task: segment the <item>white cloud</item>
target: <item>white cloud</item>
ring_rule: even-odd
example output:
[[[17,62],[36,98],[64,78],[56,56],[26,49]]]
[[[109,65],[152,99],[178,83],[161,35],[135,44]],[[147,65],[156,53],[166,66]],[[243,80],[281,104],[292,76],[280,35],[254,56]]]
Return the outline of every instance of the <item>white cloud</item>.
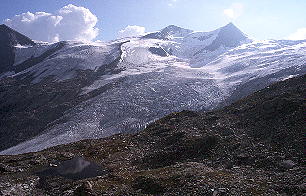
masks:
[[[234,3],[228,8],[223,10],[223,14],[229,18],[231,19],[235,19],[242,15],[244,10],[244,8],[243,4],[239,3]]]
[[[71,4],[63,7],[55,14],[40,12],[33,13],[29,12],[14,16],[13,18],[5,20],[5,24],[18,31],[35,40],[45,41],[49,42],[53,42],[63,40],[78,40],[89,41],[93,39],[98,35],[99,29],[95,27],[98,20],[96,16],[90,12],[90,10],[83,7],[79,7]]]
[[[177,1],[178,0],[169,0],[168,2],[168,6],[173,7],[174,5]]]
[[[288,39],[293,40],[305,40],[306,38],[306,28],[299,28],[301,29],[297,29],[297,31],[288,36]]]
[[[137,36],[144,35],[145,31],[145,27],[138,26],[134,25],[132,26],[128,25],[127,27],[123,29],[118,32],[118,38],[131,37]]]

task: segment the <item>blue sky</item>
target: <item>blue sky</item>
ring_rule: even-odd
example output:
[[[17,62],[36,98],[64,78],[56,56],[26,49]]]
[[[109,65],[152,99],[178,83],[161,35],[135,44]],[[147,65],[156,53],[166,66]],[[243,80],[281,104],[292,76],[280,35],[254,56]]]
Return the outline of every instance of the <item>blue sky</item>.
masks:
[[[100,31],[96,39],[104,40],[108,40],[116,38],[119,31],[129,25],[136,25],[145,27],[147,32],[155,31],[172,24],[198,31],[209,31],[225,25],[231,21],[245,33],[253,38],[260,39],[281,39],[286,37],[302,28],[306,28],[306,0],[239,0],[235,1],[227,0],[69,0],[1,0],[0,15],[0,19],[2,22],[6,19],[11,18],[18,14],[24,13],[29,11],[33,13],[41,11],[49,13],[56,14],[58,10],[67,5],[71,4],[88,8],[98,19],[96,26]]]

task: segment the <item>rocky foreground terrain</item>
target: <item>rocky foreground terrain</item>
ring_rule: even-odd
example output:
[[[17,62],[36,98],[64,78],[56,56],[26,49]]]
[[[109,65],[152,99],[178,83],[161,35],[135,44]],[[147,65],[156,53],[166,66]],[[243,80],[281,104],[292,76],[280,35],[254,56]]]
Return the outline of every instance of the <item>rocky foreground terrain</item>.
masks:
[[[134,134],[120,134],[97,140],[85,140],[65,145],[56,146],[40,152],[9,156],[0,156],[0,195],[120,195],[124,196],[141,195],[208,195],[212,196],[235,195],[306,195],[305,168],[303,164],[304,154],[304,128],[305,123],[303,114],[305,110],[305,74],[304,76],[285,80],[272,85],[245,98],[225,108],[205,113],[186,111],[171,114],[149,125],[141,132]]]

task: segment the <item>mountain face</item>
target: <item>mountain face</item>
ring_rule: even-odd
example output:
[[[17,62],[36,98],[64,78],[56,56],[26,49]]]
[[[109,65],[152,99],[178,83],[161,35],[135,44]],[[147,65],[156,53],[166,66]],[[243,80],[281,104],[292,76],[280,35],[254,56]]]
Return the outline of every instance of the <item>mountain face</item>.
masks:
[[[158,32],[148,34],[142,37],[121,39],[109,42],[84,43],[68,41],[50,44],[46,43],[36,43],[32,45],[14,46],[14,63],[0,74],[0,144],[1,154],[14,154],[41,150],[51,146],[68,143],[89,138],[100,138],[119,133],[135,132],[141,130],[149,123],[169,113],[184,110],[209,110],[229,104],[256,91],[265,87],[272,83],[305,73],[306,49],[306,41],[273,40],[255,41],[249,39],[233,23],[210,32],[196,32],[171,25]]]
[[[305,191],[304,173],[305,169],[304,160],[304,122],[306,76],[304,75],[276,83],[222,109],[208,112],[183,111],[171,114],[150,124],[143,131],[133,134],[119,134],[106,138],[94,140],[85,140],[74,143],[53,147],[40,152],[7,156],[0,156],[0,194],[7,195],[105,195],[109,196],[126,195],[159,195],[163,196],[200,195],[303,195]]]
[[[245,41],[247,38],[238,28],[231,23],[229,23],[229,24],[221,28],[215,40],[209,45],[204,49],[208,50],[213,51],[223,46],[224,47],[234,47],[239,46],[241,42]]]
[[[8,70],[7,68],[14,64],[14,60],[15,54],[15,50],[14,46],[18,45],[22,47],[23,46],[34,46],[35,44],[31,39],[17,32],[10,28],[5,25],[0,25],[0,73],[1,73]]]

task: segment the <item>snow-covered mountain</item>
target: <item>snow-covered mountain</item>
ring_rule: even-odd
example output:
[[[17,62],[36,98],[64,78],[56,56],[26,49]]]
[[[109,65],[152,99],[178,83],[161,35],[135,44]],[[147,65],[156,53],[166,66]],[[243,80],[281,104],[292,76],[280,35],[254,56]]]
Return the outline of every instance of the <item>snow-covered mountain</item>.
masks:
[[[46,43],[25,44],[16,42],[11,50],[14,55],[13,61],[1,66],[6,68],[0,69],[0,113],[1,118],[0,129],[0,149],[4,150],[0,154],[13,154],[39,150],[52,146],[71,142],[87,138],[98,138],[124,132],[132,132],[140,130],[150,122],[172,112],[184,110],[208,110],[224,105],[241,98],[274,82],[298,75],[305,74],[306,56],[306,41],[273,40],[255,41],[250,39],[231,23],[211,32],[196,32],[171,25],[157,32],[150,33],[141,37],[126,38],[108,42],[85,43],[68,41],[50,44]]]

